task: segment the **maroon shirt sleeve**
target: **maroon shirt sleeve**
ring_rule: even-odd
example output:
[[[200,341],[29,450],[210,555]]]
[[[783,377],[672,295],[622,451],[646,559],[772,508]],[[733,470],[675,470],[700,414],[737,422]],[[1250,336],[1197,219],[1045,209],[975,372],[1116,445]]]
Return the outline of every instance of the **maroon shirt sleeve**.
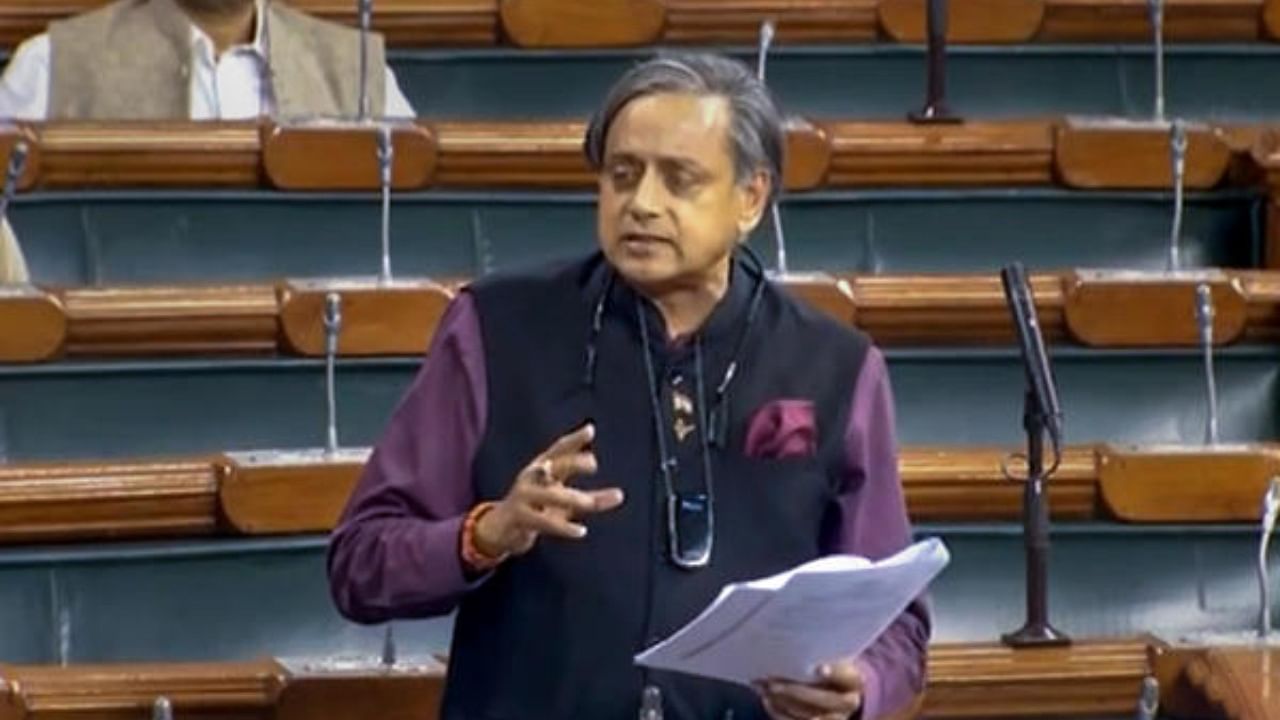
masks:
[[[331,539],[328,561],[331,592],[338,609],[351,620],[370,623],[397,617],[420,617],[448,613],[476,582],[464,575],[459,544],[462,523],[475,501],[470,469],[485,427],[487,403],[486,371],[478,318],[472,297],[464,291],[451,303],[434,336],[427,358],[368,462]]]
[[[846,473],[844,489],[839,498],[840,517],[823,544],[825,552],[860,555],[877,561],[909,546],[912,536],[899,475],[893,396],[882,352],[872,347],[864,363],[854,388],[853,405],[845,432]],[[903,708],[923,689],[931,624],[926,602],[921,598],[907,608],[856,662],[865,680],[862,719],[871,720]]]

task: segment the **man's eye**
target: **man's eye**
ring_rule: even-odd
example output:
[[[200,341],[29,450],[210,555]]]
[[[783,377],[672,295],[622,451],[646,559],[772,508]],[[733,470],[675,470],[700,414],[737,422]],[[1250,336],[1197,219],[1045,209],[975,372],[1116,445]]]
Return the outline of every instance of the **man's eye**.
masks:
[[[638,177],[638,171],[633,165],[627,164],[617,164],[610,167],[609,174],[613,182],[625,184],[634,182]]]
[[[691,189],[697,184],[698,178],[692,173],[682,171],[678,171],[668,175],[668,182],[669,186],[673,192],[686,192]]]

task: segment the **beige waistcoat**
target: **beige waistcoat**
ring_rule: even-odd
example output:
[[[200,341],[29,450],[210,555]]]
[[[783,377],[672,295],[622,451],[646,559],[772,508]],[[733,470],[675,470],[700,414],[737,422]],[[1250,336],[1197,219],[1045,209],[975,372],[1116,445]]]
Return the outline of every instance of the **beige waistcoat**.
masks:
[[[190,118],[191,22],[174,0],[119,0],[100,9],[49,25],[52,48],[49,111],[49,119],[150,120]],[[277,115],[288,120],[310,117],[353,117],[357,114],[360,43],[358,30],[309,16],[279,2],[268,2],[263,33],[270,69],[265,85],[274,96]],[[382,116],[385,106],[385,48],[381,36],[372,33],[369,44],[368,88],[373,116]]]

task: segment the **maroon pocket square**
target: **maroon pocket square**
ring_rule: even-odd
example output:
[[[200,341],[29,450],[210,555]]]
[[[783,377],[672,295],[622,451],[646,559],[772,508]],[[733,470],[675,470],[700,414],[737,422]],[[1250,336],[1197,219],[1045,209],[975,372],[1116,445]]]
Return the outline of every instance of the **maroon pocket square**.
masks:
[[[744,450],[747,457],[757,459],[778,459],[814,456],[817,450],[817,430],[812,401],[803,399],[779,399],[764,404],[752,416],[749,422]]]

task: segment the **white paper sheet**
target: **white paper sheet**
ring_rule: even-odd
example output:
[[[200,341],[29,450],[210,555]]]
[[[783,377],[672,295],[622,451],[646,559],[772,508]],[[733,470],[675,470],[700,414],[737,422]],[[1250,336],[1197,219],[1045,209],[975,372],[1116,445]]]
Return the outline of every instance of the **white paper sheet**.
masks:
[[[746,684],[766,678],[812,679],[820,663],[856,656],[868,647],[949,562],[949,552],[941,540],[931,537],[875,564],[864,558],[846,555],[824,557],[780,574],[748,582],[729,584],[699,616],[668,638],[637,655],[634,661],[643,666]]]

